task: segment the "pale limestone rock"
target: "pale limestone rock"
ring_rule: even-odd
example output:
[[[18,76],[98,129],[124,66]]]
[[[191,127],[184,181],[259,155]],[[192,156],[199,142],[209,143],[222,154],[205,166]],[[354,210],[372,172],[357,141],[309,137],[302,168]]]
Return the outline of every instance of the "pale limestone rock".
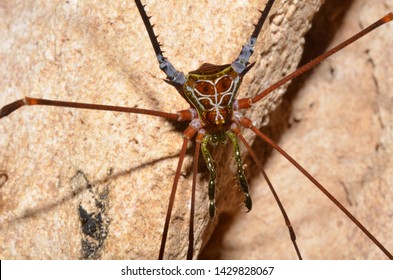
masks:
[[[0,254],[3,259],[72,259],[87,258],[120,259],[153,259],[157,257],[168,200],[182,139],[181,132],[186,127],[153,117],[72,109],[29,107],[16,112],[0,121],[0,169],[7,172],[9,179],[1,188],[1,223]],[[114,4],[99,1],[67,2],[39,4],[35,1],[25,1],[16,7],[7,0],[1,7],[1,106],[26,95],[51,99],[128,106],[174,112],[188,107],[174,89],[163,82],[164,75],[159,69],[145,30],[133,1],[124,1]],[[291,128],[280,134],[280,143],[330,189],[338,188],[334,193],[346,203],[345,188],[352,204],[350,208],[386,246],[392,248],[388,220],[392,195],[388,190],[392,183],[389,160],[392,119],[389,88],[392,84],[388,58],[393,56],[387,45],[392,41],[390,25],[382,28],[325,64],[307,78],[307,84],[292,105]],[[264,1],[229,2],[216,6],[213,2],[147,1],[147,7],[166,55],[175,66],[186,73],[197,68],[203,62],[223,64],[233,61],[250,34]],[[297,230],[300,246],[306,258],[382,258],[381,254],[321,195],[313,191],[295,170],[273,154],[266,166]],[[254,209],[245,216],[241,193],[236,190],[230,167],[230,146],[215,153],[219,179],[218,212],[231,217],[224,236],[218,236],[218,254],[208,245],[203,255],[207,257],[236,258],[295,258],[281,217],[265,186],[252,186]],[[277,1],[270,16],[270,23],[264,27],[252,60],[258,63],[245,79],[240,95],[253,95],[296,68],[303,51],[303,36],[311,26],[311,21],[322,1]],[[165,258],[185,258],[188,239],[188,218],[191,181],[192,151],[186,157],[172,218]],[[338,42],[387,13],[387,1],[366,4],[358,0],[350,7],[332,42]],[[214,218],[208,229],[206,169],[202,163],[198,181],[195,255],[207,241],[216,223],[226,219]],[[101,212],[102,228],[94,232],[97,240],[82,233],[80,204],[95,222]],[[260,126],[275,103],[261,103],[246,114]],[[256,183],[262,181],[254,171],[249,181]],[[346,103],[340,99],[344,94],[354,93]],[[318,125],[305,123],[310,119],[319,120]],[[340,113],[352,116],[348,122]],[[339,123],[320,124],[331,119]],[[321,108],[326,102],[334,108]],[[299,101],[304,91],[305,101]],[[373,151],[379,143],[379,152]]]

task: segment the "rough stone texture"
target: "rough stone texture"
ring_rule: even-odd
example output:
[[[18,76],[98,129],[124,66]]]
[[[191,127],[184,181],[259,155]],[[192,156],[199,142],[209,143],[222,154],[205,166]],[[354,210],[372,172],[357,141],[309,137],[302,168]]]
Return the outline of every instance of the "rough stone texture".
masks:
[[[23,109],[0,121],[0,170],[5,170],[10,178],[1,186],[0,231],[0,255],[2,259],[67,259],[90,258],[117,259],[149,259],[157,257],[168,200],[181,143],[181,132],[186,127],[153,117],[70,109],[32,107]],[[1,106],[26,95],[51,99],[130,106],[173,112],[186,108],[186,104],[171,87],[162,82],[163,74],[158,68],[146,32],[132,1],[118,1],[114,4],[97,1],[63,1],[55,2],[25,1],[16,6],[10,0],[1,3]],[[392,184],[387,160],[392,149],[388,144],[392,121],[389,111],[391,99],[388,94],[389,65],[385,65],[393,55],[387,47],[391,25],[382,28],[336,58],[326,63],[305,80],[304,87],[321,70],[324,74],[314,82],[310,82],[312,89],[301,88],[291,106],[290,128],[279,134],[279,143],[305,165],[318,178],[330,189],[338,187],[334,193],[345,202],[347,189],[351,209],[391,249],[388,218],[392,211],[387,202],[392,200],[387,190]],[[204,62],[223,64],[233,60],[248,37],[258,16],[256,9],[263,7],[263,1],[238,2],[217,6],[207,1],[190,4],[177,1],[161,3],[146,1],[167,55],[175,66],[186,73]],[[230,151],[229,147],[215,152],[216,162],[220,169],[218,209],[222,216],[213,220],[207,231],[206,170],[201,163],[197,197],[196,238],[196,254],[207,240],[216,223],[226,225],[222,236],[214,235],[216,252],[209,243],[202,256],[218,258],[295,258],[281,217],[265,186],[253,186],[254,210],[246,216],[240,204],[243,196],[232,187],[236,184],[228,175]],[[300,175],[273,154],[266,165],[296,227],[300,246],[307,258],[383,258],[324,197],[317,192],[312,192]],[[263,30],[254,59],[258,63],[245,79],[240,95],[253,95],[283,75],[295,69],[302,53],[303,37],[321,1],[277,1],[271,14],[270,24]],[[184,258],[187,250],[192,153],[192,148],[186,158],[175,204],[165,258]],[[345,13],[344,20],[338,24],[331,43],[340,41],[392,9],[385,0],[366,4],[359,0],[344,9],[359,8]],[[324,103],[332,103],[338,96],[337,91],[344,93],[356,93],[356,98],[348,97],[352,102],[360,97],[365,99],[358,109],[341,100],[329,109],[321,109],[327,116],[314,112]],[[305,123],[308,119],[326,120],[343,112],[363,124],[361,126],[337,117],[342,132],[333,132],[339,124],[315,125]],[[267,120],[265,114],[274,106],[272,100],[266,105],[261,103],[248,113],[259,125]],[[261,182],[249,161],[250,182]],[[348,156],[344,146],[332,146],[344,142],[353,155]],[[303,91],[306,99],[303,104],[298,101]],[[313,227],[323,227],[323,236]],[[355,77],[355,82],[348,82],[347,75]],[[348,128],[358,128],[357,132],[348,133]],[[283,173],[288,168],[295,178]],[[318,158],[304,159],[305,153]],[[298,144],[298,150],[285,142]],[[377,118],[363,112],[377,113]],[[325,97],[325,101],[310,100]],[[342,174],[345,179],[332,176]],[[370,186],[360,185],[365,180]],[[262,152],[257,142],[255,148]],[[364,109],[371,102],[371,109]]]
[[[290,87],[282,106],[271,118],[271,125],[266,130],[288,153],[292,155],[364,224],[385,246],[389,251],[393,251],[392,219],[393,183],[392,171],[393,135],[392,96],[393,78],[393,51],[391,47],[393,40],[393,24],[389,23],[334,56]],[[293,167],[275,152],[265,151],[267,157],[265,167],[283,202],[297,234],[300,249],[306,259],[382,259],[387,258],[349,220]],[[244,215],[240,210],[235,216],[231,213],[223,215],[214,235],[201,257],[206,258],[239,259],[279,259],[296,258],[284,221],[262,177],[254,169],[251,189],[254,205],[252,212]],[[327,1],[316,16],[311,33],[306,38],[305,61],[332,47],[393,10],[393,1]],[[256,141],[254,149],[264,152],[262,144]]]

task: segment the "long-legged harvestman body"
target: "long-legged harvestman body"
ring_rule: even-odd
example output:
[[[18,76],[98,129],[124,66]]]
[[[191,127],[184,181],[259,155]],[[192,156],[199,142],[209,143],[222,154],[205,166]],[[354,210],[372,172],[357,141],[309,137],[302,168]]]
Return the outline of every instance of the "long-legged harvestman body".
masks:
[[[170,147],[171,142],[181,143],[181,137],[176,136],[167,122],[160,122],[154,118],[142,116],[133,117],[126,115],[98,112],[84,112],[66,109],[52,109],[52,113],[46,113],[49,108],[41,108],[16,118],[15,125],[5,122],[4,129],[10,136],[11,140],[3,151],[5,162],[0,168],[6,169],[9,176],[9,182],[2,188],[3,209],[9,209],[14,210],[12,217],[10,210],[4,212],[5,222],[1,224],[3,232],[10,230],[16,238],[10,239],[4,235],[1,243],[4,249],[3,254],[7,257],[60,257],[62,252],[66,256],[78,256],[80,252],[80,221],[74,218],[77,207],[83,200],[82,196],[92,197],[90,190],[79,192],[78,188],[86,186],[86,180],[95,186],[95,198],[101,198],[106,206],[107,211],[112,213],[106,213],[110,220],[109,234],[105,242],[105,250],[100,251],[101,257],[122,257],[126,258],[143,257],[149,257],[148,253],[144,254],[143,248],[145,252],[157,250],[158,238],[154,246],[149,243],[129,241],[127,234],[146,236],[152,233],[149,223],[154,222],[156,211],[161,213],[160,224],[155,233],[158,237],[162,228],[162,218],[165,213],[169,189],[165,185],[170,186],[177,160],[174,156],[179,147],[175,147],[174,154],[159,152],[158,146]],[[77,46],[73,46],[76,52],[64,54],[57,49],[58,45],[67,44],[75,41],[68,33],[61,29],[53,31],[55,35],[64,35],[53,42],[53,51],[59,57],[52,57],[52,52],[41,54],[48,56],[44,58],[53,62],[37,70],[40,74],[36,83],[25,89],[32,96],[39,96],[47,91],[51,99],[60,99],[61,90],[69,97],[76,95],[90,96],[91,92],[80,92],[84,82],[89,90],[95,91],[96,97],[112,95],[114,87],[119,94],[129,94],[129,86],[137,92],[135,103],[126,103],[132,106],[138,103],[138,107],[157,108],[167,111],[176,104],[176,109],[184,109],[184,103],[177,105],[172,96],[161,94],[166,98],[157,97],[154,93],[161,92],[162,85],[157,82],[161,77],[161,72],[152,70],[156,65],[156,60],[150,65],[149,51],[129,63],[136,65],[130,71],[128,63],[123,62],[121,58],[126,57],[141,45],[137,44],[130,49],[122,50],[120,55],[116,44],[109,41],[115,37],[108,37],[107,44],[116,46],[108,50],[108,45],[102,47],[99,34],[114,32],[125,27],[129,21],[113,16],[106,23],[106,29],[90,30],[86,31],[95,47],[88,53],[99,54],[105,54],[101,59],[101,64],[95,64],[96,68],[84,64],[93,60],[81,61],[80,65],[74,65],[82,76],[86,73],[86,80],[80,81],[77,75],[71,76],[51,75],[52,70],[68,66],[63,62],[69,59],[84,58]],[[42,250],[40,255],[28,251],[23,254],[18,250],[41,247],[39,241],[46,238],[59,241],[58,252],[54,251]],[[168,46],[171,37],[164,34],[156,25],[159,32],[165,40],[167,55],[176,66],[184,71],[195,69],[197,65],[189,65],[185,67],[180,63],[191,63],[175,61],[177,55],[168,53],[174,48]],[[178,209],[173,218],[174,222],[170,227],[177,226],[179,221],[185,224],[182,211],[187,214],[188,210],[180,200]],[[83,139],[81,144],[76,143],[71,145],[65,140],[56,144],[57,148],[51,147],[50,143],[54,139],[65,139],[64,134],[72,138]],[[10,168],[12,161],[22,162],[22,158],[31,164],[18,175],[15,169]],[[188,199],[190,193],[183,190],[190,187],[190,183],[185,181],[178,187],[182,194],[178,194],[177,198]],[[94,23],[98,17],[86,17],[86,22],[67,21],[70,29],[76,25]],[[112,146],[111,150],[104,155],[100,154],[102,150],[92,146],[91,141],[97,141],[97,146],[104,145]],[[47,174],[58,174],[47,181],[37,177],[38,169],[48,170],[44,176],[51,177]],[[187,239],[176,239],[188,234],[184,233],[175,231],[171,237],[173,243],[182,242]],[[46,87],[40,83],[48,77],[57,81],[58,86]],[[28,145],[25,151],[17,148],[11,149],[18,138]],[[98,72],[109,69],[124,75],[110,76],[100,76]],[[234,51],[221,63],[231,62],[231,57],[235,57],[240,50],[234,46]],[[147,124],[153,122],[156,129],[145,131],[147,135],[140,133]],[[112,115],[127,123],[122,127],[117,127]],[[156,9],[162,12],[156,15],[153,11],[154,5],[150,6],[159,23],[159,17],[164,14],[164,6]],[[143,76],[148,75],[154,73],[149,82],[141,82]],[[112,246],[120,252],[117,256],[112,253],[106,253]],[[144,194],[136,194],[137,189],[148,188],[148,192]],[[37,139],[39,136],[44,145],[40,147],[35,147]],[[206,190],[206,183],[201,183],[199,188],[203,194]],[[132,248],[142,248],[139,252],[130,255]],[[175,47],[178,52],[184,51],[184,44]],[[149,64],[146,71],[137,68],[143,64]],[[70,196],[70,184],[77,195],[74,197]],[[91,99],[95,103],[114,103],[101,100]],[[144,174],[143,170],[147,164],[153,167]],[[154,143],[148,144],[145,137],[154,138]],[[204,59],[203,54],[199,63],[209,59],[209,51]],[[34,118],[44,118],[44,122],[35,123]],[[243,33],[237,45],[238,46],[245,41]],[[124,188],[126,192],[120,191],[120,195],[116,196],[115,191]],[[126,81],[112,81],[122,76]],[[86,156],[90,151],[95,153],[95,157]],[[195,44],[203,44],[198,36]],[[83,125],[75,130],[71,127],[79,124]],[[27,131],[30,126],[35,127],[36,131]],[[124,140],[125,135],[119,135],[125,131],[129,139]],[[105,174],[113,167],[112,175]],[[158,183],[154,183],[154,176],[158,176]],[[176,40],[179,36],[172,35],[175,42],[181,39]],[[66,175],[69,170],[76,176]],[[79,156],[69,158],[71,154],[79,154]],[[92,76],[91,80],[87,80],[87,74]],[[102,118],[97,125],[94,120]],[[110,15],[113,10],[104,10]],[[206,203],[202,203],[201,208],[206,208]],[[289,238],[284,227],[285,238]],[[137,31],[130,31],[133,37]],[[119,181],[125,181],[121,188]],[[76,236],[72,241],[67,237]],[[143,204],[148,204],[148,208],[143,208]],[[293,251],[292,247],[288,247],[287,251]],[[173,31],[179,27],[168,28]],[[138,131],[139,122],[143,123]],[[66,240],[61,240],[63,236],[67,236]],[[133,73],[129,78],[126,73]],[[29,124],[22,123],[29,119]],[[146,39],[138,32],[139,37]],[[225,56],[220,49],[221,57]],[[16,187],[12,190],[11,183]],[[113,212],[121,215],[116,217]],[[90,87],[95,83],[95,89]],[[59,95],[54,98],[54,92]],[[169,165],[169,170],[163,167]],[[17,210],[14,205],[21,207]],[[189,57],[196,57],[193,53]],[[138,151],[142,155],[135,155]],[[62,69],[66,72],[71,69]],[[116,104],[125,104],[120,101]],[[155,257],[157,252],[150,256]],[[146,144],[144,148],[140,143]],[[138,220],[136,216],[143,217]],[[137,13],[131,16],[137,17]],[[261,44],[261,38],[257,41]],[[254,229],[257,235],[258,229]],[[105,192],[106,186],[109,191]],[[10,126],[13,130],[11,134]]]

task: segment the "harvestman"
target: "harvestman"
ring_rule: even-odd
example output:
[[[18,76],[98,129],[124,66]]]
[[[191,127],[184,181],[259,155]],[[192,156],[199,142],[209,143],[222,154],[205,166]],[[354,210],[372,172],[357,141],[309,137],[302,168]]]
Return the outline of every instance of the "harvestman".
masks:
[[[240,127],[249,129],[279,152],[297,168],[361,229],[364,233],[388,258],[393,259],[392,254],[340,203],[315,179],[284,151],[270,139],[253,126],[252,121],[243,115],[240,110],[248,109],[281,86],[307,71],[325,59],[381,25],[393,20],[393,13],[388,14],[370,26],[331,50],[313,60],[253,97],[236,99],[237,92],[243,77],[254,65],[249,60],[254,51],[255,44],[264,23],[275,0],[269,0],[258,21],[249,39],[242,49],[238,57],[230,64],[223,65],[203,64],[196,70],[186,75],[176,69],[164,55],[141,1],[135,0],[137,7],[147,31],[161,69],[167,76],[166,82],[175,87],[178,92],[190,105],[190,109],[181,110],[177,114],[145,109],[82,103],[59,101],[26,97],[11,103],[2,108],[0,114],[1,118],[5,117],[25,105],[42,105],[88,109],[112,111],[151,115],[175,121],[189,122],[188,128],[182,133],[184,137],[171,193],[164,227],[159,255],[159,259],[163,259],[175,195],[189,140],[195,137],[196,141],[194,159],[192,193],[191,203],[188,259],[192,259],[194,242],[193,231],[194,220],[196,178],[199,156],[201,152],[206,163],[210,178],[208,183],[209,205],[209,211],[210,217],[214,217],[216,209],[215,202],[215,194],[216,170],[213,159],[208,148],[210,144],[224,143],[228,140],[232,142],[237,169],[237,181],[244,194],[244,203],[249,212],[252,207],[252,201],[248,189],[247,179],[245,175],[238,140],[242,142],[265,178],[283,216],[289,231],[290,237],[299,259],[303,258],[296,242],[296,236],[289,219],[273,187],[265,173],[258,158],[244,138],[241,133]],[[7,179],[7,175],[4,171],[1,175]]]

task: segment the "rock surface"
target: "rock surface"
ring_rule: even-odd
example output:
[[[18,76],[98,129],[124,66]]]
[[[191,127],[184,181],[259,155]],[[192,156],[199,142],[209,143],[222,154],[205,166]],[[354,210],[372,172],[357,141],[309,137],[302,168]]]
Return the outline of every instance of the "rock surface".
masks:
[[[157,257],[168,200],[182,139],[181,132],[187,126],[148,116],[37,106],[23,109],[0,121],[0,170],[5,170],[9,178],[1,187],[0,230],[0,255],[2,259],[153,259]],[[9,0],[1,5],[1,87],[0,106],[27,95],[51,99],[127,106],[175,112],[188,106],[171,87],[164,83],[145,30],[134,3],[130,1],[120,1],[115,4],[92,0],[42,3],[27,0],[15,7]],[[272,136],[342,201],[389,248],[393,248],[389,222],[392,180],[391,176],[392,130],[391,101],[392,69],[388,62],[393,55],[388,43],[393,41],[391,24],[381,28],[324,64],[303,80],[287,107],[291,114],[282,121],[276,115],[272,116],[273,125],[284,128]],[[228,172],[233,172],[229,162],[231,150],[229,146],[214,153],[219,172],[218,217],[209,222],[206,195],[206,168],[200,163],[197,202],[195,257],[206,242],[201,258],[295,258],[282,218],[265,185],[257,186],[261,181],[251,161],[247,162],[255,208],[245,216],[241,196]],[[187,73],[205,62],[224,64],[233,60],[248,37],[263,5],[259,0],[217,6],[206,0],[191,4],[179,1],[146,1],[167,57],[179,69]],[[306,258],[384,258],[334,206],[310,186],[295,170],[274,154],[269,154],[264,164],[285,205],[297,232],[300,246]],[[311,26],[311,21],[322,1],[277,1],[258,42],[258,47],[252,59],[258,61],[244,81],[240,95],[254,95],[269,84],[295,69],[302,55],[304,35]],[[393,9],[387,1],[356,1],[349,6],[345,0],[340,13],[326,15],[326,21],[339,17],[328,40],[324,34],[314,44],[332,45],[351,35]],[[189,202],[192,171],[192,147],[185,160],[172,219],[165,258],[184,259],[187,251]],[[278,95],[246,112],[259,126],[266,121],[266,115],[276,106]],[[261,155],[265,153],[258,141],[253,146]],[[216,223],[221,224],[210,239]],[[248,140],[253,141],[250,133],[245,133]]]

